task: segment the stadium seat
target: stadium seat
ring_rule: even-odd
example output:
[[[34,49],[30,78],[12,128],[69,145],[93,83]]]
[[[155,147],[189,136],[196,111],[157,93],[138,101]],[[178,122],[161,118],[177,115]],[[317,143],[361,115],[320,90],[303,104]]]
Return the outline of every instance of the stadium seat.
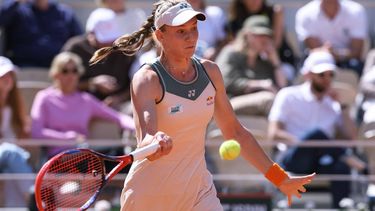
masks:
[[[36,81],[47,82],[51,82],[50,78],[49,77],[49,71],[47,68],[33,67],[29,67],[27,68],[21,68],[17,73],[17,80],[20,81]]]
[[[338,96],[338,98],[341,104],[347,105],[351,107],[352,106],[355,104],[357,94],[357,90],[355,89],[349,84],[342,82],[334,82],[332,85],[332,89],[335,90]]]
[[[355,89],[357,89],[359,84],[359,79],[357,74],[353,71],[349,69],[339,69],[337,72],[336,76],[335,74],[335,79],[333,79],[337,82],[340,82],[345,83],[350,85]]]
[[[121,129],[117,124],[107,121],[99,119],[94,119],[90,122],[89,131],[89,139],[121,139]]]
[[[259,116],[238,115],[237,116],[238,120],[240,121],[242,125],[249,129],[254,136],[257,140],[265,140],[267,139],[268,121],[266,117],[260,116]],[[208,128],[207,131],[207,137],[208,139],[213,138],[217,138],[222,135],[220,129],[213,123],[211,123]]]
[[[17,85],[20,90],[22,96],[25,101],[26,109],[27,112],[29,113],[31,110],[32,105],[35,95],[41,90],[46,88],[50,86],[51,84],[47,82],[35,81],[18,81]]]
[[[371,122],[369,123],[362,123],[360,127],[359,126],[358,139],[365,141],[375,141],[375,122]],[[374,173],[375,175],[375,147],[371,146],[367,147],[363,147],[363,150],[367,158],[368,162],[368,166],[369,174],[373,175]]]

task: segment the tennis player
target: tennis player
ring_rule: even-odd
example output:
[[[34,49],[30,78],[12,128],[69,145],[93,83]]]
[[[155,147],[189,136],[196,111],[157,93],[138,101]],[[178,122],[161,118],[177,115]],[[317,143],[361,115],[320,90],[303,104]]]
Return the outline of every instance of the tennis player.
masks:
[[[193,56],[198,39],[197,21],[205,21],[205,14],[194,10],[186,1],[170,0],[161,0],[154,4],[154,9],[151,15],[140,30],[130,35],[125,35],[117,39],[111,47],[99,49],[91,60],[92,64],[99,62],[115,50],[131,55],[137,52],[148,39],[154,37],[162,49],[161,54],[153,63],[143,65],[133,78],[131,89],[137,135],[137,139],[141,140],[147,134],[154,134],[158,131],[163,131],[166,138],[160,142],[160,147],[156,153],[143,160],[134,163],[126,179],[121,198],[121,210],[186,211],[218,211],[223,210],[219,200],[212,180],[212,176],[207,169],[204,156],[205,150],[205,133],[207,125],[213,116],[225,139],[237,139],[241,146],[241,155],[261,172],[288,197],[289,204],[292,204],[292,196],[302,197],[300,192],[306,192],[304,185],[312,181],[314,174],[296,177],[291,177],[267,156],[249,131],[242,126],[237,119],[228,100],[219,68],[215,63],[207,60],[201,60]],[[138,148],[150,144],[138,141]]]

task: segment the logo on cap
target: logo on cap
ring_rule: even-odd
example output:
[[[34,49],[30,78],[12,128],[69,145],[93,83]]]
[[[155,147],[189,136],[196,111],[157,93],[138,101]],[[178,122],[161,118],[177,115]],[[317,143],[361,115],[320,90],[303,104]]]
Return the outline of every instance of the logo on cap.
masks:
[[[181,8],[179,9],[189,8],[189,4],[185,3],[181,3],[179,7]]]

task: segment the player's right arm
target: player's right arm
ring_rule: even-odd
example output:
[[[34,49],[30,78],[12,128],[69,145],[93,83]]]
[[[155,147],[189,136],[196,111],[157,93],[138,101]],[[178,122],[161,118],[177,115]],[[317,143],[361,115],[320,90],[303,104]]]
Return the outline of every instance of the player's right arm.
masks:
[[[158,77],[157,73],[148,65],[143,65],[140,70],[136,72],[133,78],[131,86],[131,94],[133,109],[133,116],[135,123],[136,128],[137,144],[138,147],[142,147],[149,144],[150,140],[148,139],[143,140],[146,134],[154,135],[158,132],[157,129],[156,103],[162,98],[163,94],[163,90]],[[147,158],[150,160],[154,160],[160,157],[169,153],[172,148],[172,143],[171,139],[167,136],[162,140],[160,140],[160,147],[157,152]]]

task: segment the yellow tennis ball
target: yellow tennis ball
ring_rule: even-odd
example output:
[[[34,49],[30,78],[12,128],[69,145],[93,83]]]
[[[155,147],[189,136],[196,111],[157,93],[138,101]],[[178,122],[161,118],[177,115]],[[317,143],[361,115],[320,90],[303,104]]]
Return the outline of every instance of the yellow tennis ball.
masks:
[[[229,139],[231,140],[227,140],[222,143],[219,149],[219,152],[221,159],[226,160],[232,160],[238,157],[240,153],[241,149],[241,147],[239,143],[235,140],[233,139]]]

